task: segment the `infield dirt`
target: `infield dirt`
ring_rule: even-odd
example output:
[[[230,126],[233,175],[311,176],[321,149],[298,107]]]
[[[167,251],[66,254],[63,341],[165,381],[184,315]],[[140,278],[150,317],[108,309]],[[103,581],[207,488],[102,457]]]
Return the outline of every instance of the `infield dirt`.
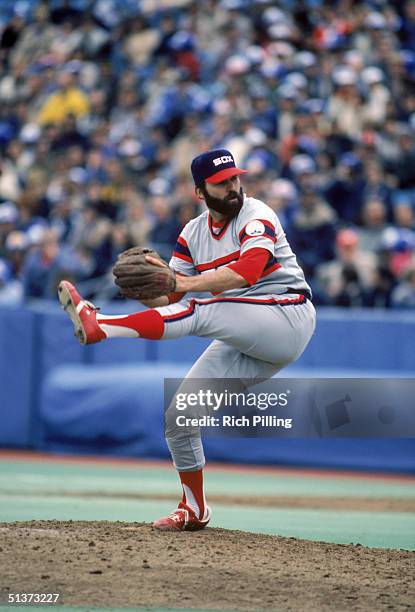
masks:
[[[165,533],[156,531],[146,523],[33,521],[0,524],[0,604],[7,601],[8,593],[60,593],[59,604],[89,607],[154,607],[247,610],[271,610],[299,612],[413,610],[415,599],[414,573],[415,552],[368,548],[357,545],[339,545],[212,528],[199,532]]]

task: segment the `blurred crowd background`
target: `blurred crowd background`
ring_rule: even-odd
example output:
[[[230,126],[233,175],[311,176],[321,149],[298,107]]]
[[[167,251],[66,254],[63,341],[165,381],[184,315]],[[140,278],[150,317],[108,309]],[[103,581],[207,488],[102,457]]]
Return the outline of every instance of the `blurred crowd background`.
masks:
[[[56,298],[56,286],[61,278],[73,279],[87,298],[118,299],[110,269],[119,252],[133,245],[151,245],[168,260],[180,229],[203,209],[194,192],[189,169],[190,160],[202,150],[224,146],[233,152],[239,164],[250,171],[242,181],[247,194],[264,200],[276,211],[312,287],[317,304],[350,307],[415,308],[415,0],[342,0],[326,2],[320,0],[102,0],[0,0],[0,298],[1,304],[18,304],[33,298]]]

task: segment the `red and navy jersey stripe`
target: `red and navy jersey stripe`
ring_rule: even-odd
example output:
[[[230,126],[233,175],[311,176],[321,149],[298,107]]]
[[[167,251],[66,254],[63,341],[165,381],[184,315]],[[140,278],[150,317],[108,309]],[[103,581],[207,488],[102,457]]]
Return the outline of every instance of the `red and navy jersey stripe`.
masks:
[[[269,275],[276,270],[277,270],[282,266],[274,256],[272,256],[267,263],[262,274],[260,278],[263,278]]]
[[[173,251],[173,256],[193,264],[193,260],[188,246],[185,240],[180,236],[177,241]]]
[[[187,308],[180,312],[169,315],[162,315],[165,323],[180,321],[193,315],[196,305],[200,306],[204,306],[217,303],[236,303],[251,304],[259,306],[280,306],[299,305],[303,304],[307,301],[307,297],[303,295],[299,295],[294,298],[285,298],[281,299],[275,298],[269,298],[262,300],[253,299],[248,297],[244,298],[234,298],[230,297],[214,298],[202,301],[197,299],[191,299]]]
[[[240,250],[229,253],[229,254],[206,263],[195,265],[196,269],[200,272],[206,271],[213,270],[238,260],[240,256]],[[269,275],[272,272],[280,268],[281,266],[275,257],[271,256],[267,264],[261,277]]]
[[[228,264],[239,259],[240,251],[238,250],[216,259],[206,263],[195,265],[196,269],[200,272],[217,269],[217,268]]]
[[[265,237],[269,239],[275,244],[276,240],[275,228],[270,221],[262,219],[258,219],[264,226],[264,233],[260,236],[251,236],[246,233],[246,228],[248,224],[242,229],[239,235],[240,244],[242,245],[245,241],[252,238]]]

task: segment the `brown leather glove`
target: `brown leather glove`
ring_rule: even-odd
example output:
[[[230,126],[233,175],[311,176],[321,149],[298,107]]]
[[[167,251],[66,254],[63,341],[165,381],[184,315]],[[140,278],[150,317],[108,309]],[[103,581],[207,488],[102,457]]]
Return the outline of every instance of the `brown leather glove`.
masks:
[[[139,300],[149,300],[163,296],[175,291],[176,282],[175,273],[159,255],[157,252],[149,248],[137,247],[132,247],[119,255],[113,269],[113,273],[115,277],[115,282],[120,289],[121,294],[127,298]],[[146,260],[146,255],[159,259],[163,263],[162,267],[151,263]]]

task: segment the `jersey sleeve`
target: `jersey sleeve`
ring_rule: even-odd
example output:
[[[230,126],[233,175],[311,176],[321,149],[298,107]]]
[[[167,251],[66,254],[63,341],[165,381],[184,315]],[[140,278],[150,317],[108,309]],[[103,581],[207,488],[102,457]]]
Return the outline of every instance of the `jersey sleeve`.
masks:
[[[242,216],[241,221],[237,230],[240,247],[240,257],[249,250],[255,248],[265,249],[273,255],[275,251],[277,220],[272,210],[264,206],[263,207],[253,208],[249,213]]]
[[[253,248],[246,252],[235,262],[227,266],[245,279],[249,286],[255,284],[263,274],[266,266],[270,258],[270,254],[268,250],[261,248]]]
[[[169,264],[175,271],[186,276],[192,276],[197,274],[191,253],[186,238],[186,227],[184,229],[178,238],[173,251]]]

